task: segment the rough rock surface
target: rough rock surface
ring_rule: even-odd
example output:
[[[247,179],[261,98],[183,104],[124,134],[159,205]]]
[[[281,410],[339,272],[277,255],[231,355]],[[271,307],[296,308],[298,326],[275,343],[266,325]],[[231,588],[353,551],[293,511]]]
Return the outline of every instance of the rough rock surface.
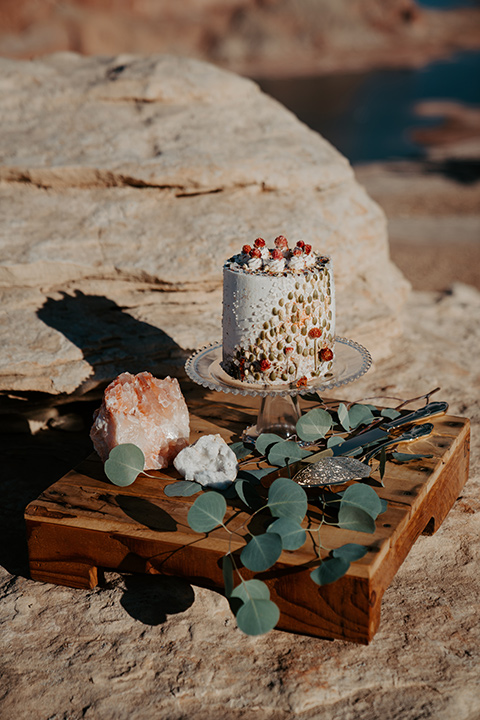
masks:
[[[0,582],[1,716],[7,718],[135,720],[157,717],[167,720],[251,720],[332,720],[420,720],[475,720],[479,717],[480,611],[480,545],[480,468],[479,333],[480,292],[465,285],[454,285],[449,293],[413,293],[405,311],[406,333],[394,357],[377,363],[361,380],[342,390],[343,397],[353,400],[385,395],[408,398],[441,386],[443,390],[433,397],[450,401],[452,413],[471,417],[473,423],[471,475],[463,493],[434,537],[420,536],[383,598],[381,628],[368,648],[338,641],[328,641],[275,631],[264,637],[248,638],[237,630],[224,597],[179,579],[109,574],[107,586],[84,592],[27,580],[22,518],[24,505],[53,480],[51,475],[65,471],[66,450],[80,451],[58,433],[48,446],[48,433],[34,437],[13,435],[3,444],[6,459],[0,529]]]
[[[189,351],[220,337],[222,263],[245,241],[284,234],[293,239],[301,238],[334,257],[338,302],[338,333],[365,343],[378,358],[389,353],[389,341],[401,331],[396,318],[406,298],[409,286],[389,259],[385,217],[354,178],[350,165],[333,147],[260,90],[254,83],[200,62],[166,56],[149,57],[85,58],[66,52],[33,63],[0,59],[0,155],[1,260],[0,273],[2,353],[0,359],[0,391],[38,391],[54,394],[83,394],[122,372],[148,370],[158,375],[179,374]]]

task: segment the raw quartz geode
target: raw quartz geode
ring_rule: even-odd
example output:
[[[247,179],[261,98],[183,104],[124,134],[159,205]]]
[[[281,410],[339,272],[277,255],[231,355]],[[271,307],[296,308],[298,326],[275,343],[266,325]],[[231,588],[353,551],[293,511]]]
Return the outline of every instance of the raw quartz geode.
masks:
[[[142,372],[136,375],[124,371],[105,390],[102,405],[94,414],[94,423],[89,433],[99,457],[105,462],[112,448],[122,443],[133,443],[141,449],[146,457],[144,470],[165,468],[171,463],[180,451],[188,445],[189,435],[189,416],[187,406],[176,378],[157,379],[148,372]]]
[[[197,482],[203,486],[214,487],[221,489],[225,488],[235,480],[238,468],[236,456],[219,434],[202,436],[190,446],[181,451],[174,460],[174,466],[186,480]]]

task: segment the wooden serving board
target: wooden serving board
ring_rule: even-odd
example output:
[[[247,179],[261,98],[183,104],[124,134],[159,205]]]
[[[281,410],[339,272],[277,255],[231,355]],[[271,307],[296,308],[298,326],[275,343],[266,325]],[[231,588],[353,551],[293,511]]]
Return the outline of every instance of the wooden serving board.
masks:
[[[98,583],[101,569],[183,576],[195,584],[223,590],[221,559],[228,552],[230,536],[222,527],[206,535],[193,532],[187,524],[187,513],[195,498],[169,498],[164,493],[164,487],[179,477],[174,470],[154,472],[155,478],[140,476],[130,487],[120,488],[110,483],[104,475],[102,462],[94,453],[29,504],[25,512],[31,577],[36,580],[81,588],[92,588]],[[433,454],[432,458],[418,460],[403,464],[387,462],[383,487],[376,488],[378,495],[388,501],[388,509],[377,518],[376,532],[369,534],[325,526],[321,532],[322,546],[332,549],[353,541],[368,546],[370,550],[362,559],[352,563],[346,575],[335,583],[320,588],[311,581],[310,571],[319,563],[309,534],[305,545],[296,552],[283,552],[278,563],[271,570],[255,575],[269,584],[272,599],[279,605],[281,612],[278,628],[325,638],[340,638],[367,645],[379,627],[382,596],[419,534],[436,532],[468,478],[469,452],[469,420],[445,415],[435,421],[433,435],[413,446],[412,452]],[[244,427],[255,422],[258,404],[255,400],[201,390],[187,396],[191,417],[192,441],[207,433],[219,433],[229,442],[237,439]],[[225,523],[232,529],[240,528],[248,517],[240,500],[229,501]],[[312,501],[308,512],[315,525],[322,515]],[[245,543],[234,540],[229,549],[239,552]],[[245,578],[253,576],[243,568],[242,573]]]

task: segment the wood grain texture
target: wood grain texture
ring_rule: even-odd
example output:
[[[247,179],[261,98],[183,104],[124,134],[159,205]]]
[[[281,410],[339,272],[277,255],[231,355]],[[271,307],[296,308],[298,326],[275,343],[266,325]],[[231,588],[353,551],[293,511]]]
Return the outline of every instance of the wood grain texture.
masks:
[[[99,458],[93,454],[76,468],[55,483],[27,507],[25,515],[28,539],[30,571],[33,579],[81,588],[92,588],[98,583],[102,569],[183,576],[193,583],[223,590],[221,558],[231,549],[237,556],[245,543],[220,527],[206,535],[193,532],[187,522],[188,511],[197,496],[186,498],[166,497],[164,487],[179,478],[175,470],[153,472],[154,477],[140,476],[130,487],[120,488],[107,481]],[[379,626],[382,596],[420,533],[436,531],[459,494],[468,477],[469,443],[469,423],[467,419],[446,416],[435,420],[433,436],[415,444],[414,453],[427,453],[433,456],[403,464],[387,463],[383,487],[378,484],[378,471],[372,472],[372,482],[380,497],[388,501],[387,511],[377,518],[375,533],[367,534],[324,525],[321,532],[322,545],[330,550],[350,542],[367,545],[370,551],[360,560],[352,563],[347,574],[335,583],[319,588],[310,579],[310,570],[319,563],[311,534],[300,551],[284,552],[273,569],[255,575],[269,585],[272,598],[282,610],[278,628],[321,637],[346,639],[358,643],[369,643]],[[240,432],[255,420],[258,404],[255,400],[201,392],[187,398],[191,413],[192,441],[202,434],[218,432],[228,441],[237,439]],[[240,500],[229,501],[225,524],[245,536],[249,516]],[[309,517],[317,525],[322,512],[312,499],[309,506]],[[253,576],[249,571],[241,570],[245,578]]]

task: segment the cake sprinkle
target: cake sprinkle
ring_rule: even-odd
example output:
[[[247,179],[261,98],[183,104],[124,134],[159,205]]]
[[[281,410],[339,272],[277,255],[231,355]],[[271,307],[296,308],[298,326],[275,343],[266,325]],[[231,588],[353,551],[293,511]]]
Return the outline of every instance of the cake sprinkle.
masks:
[[[330,258],[323,255],[319,255],[313,250],[311,245],[306,243],[302,240],[297,241],[295,246],[290,247],[287,238],[283,235],[279,235],[274,240],[274,247],[269,249],[264,239],[259,237],[254,240],[253,246],[248,244],[243,245],[242,252],[228,259],[225,265],[232,270],[250,273],[262,273],[270,275],[295,274],[301,274],[315,267],[320,270],[329,262]]]

